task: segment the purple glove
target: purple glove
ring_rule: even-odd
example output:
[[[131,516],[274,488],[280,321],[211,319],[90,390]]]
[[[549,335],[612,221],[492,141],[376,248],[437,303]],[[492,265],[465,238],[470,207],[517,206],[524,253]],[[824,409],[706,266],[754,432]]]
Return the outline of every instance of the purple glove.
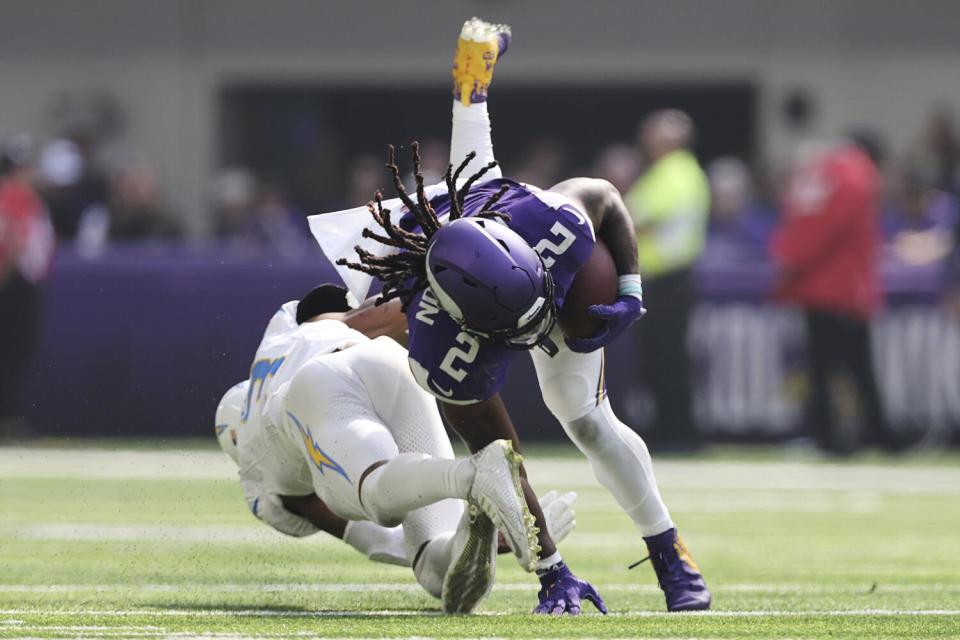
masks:
[[[591,305],[587,311],[590,316],[598,318],[604,321],[604,325],[597,334],[589,338],[565,338],[566,343],[571,350],[581,353],[591,352],[609,344],[623,333],[629,326],[646,312],[641,301],[633,295],[620,295],[612,305]]]
[[[538,594],[539,603],[532,613],[539,614],[562,615],[566,613],[570,615],[579,615],[581,611],[581,600],[586,599],[593,603],[601,613],[606,614],[607,608],[602,598],[590,584],[576,577],[562,561],[539,578],[542,586]]]

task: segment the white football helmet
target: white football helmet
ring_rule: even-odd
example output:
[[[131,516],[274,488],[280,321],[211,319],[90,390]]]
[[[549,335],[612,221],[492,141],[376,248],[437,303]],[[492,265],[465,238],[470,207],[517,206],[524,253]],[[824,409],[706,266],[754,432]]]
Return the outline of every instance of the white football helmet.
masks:
[[[223,396],[216,410],[215,417],[215,429],[218,441],[222,449],[233,461],[239,465],[239,455],[237,447],[237,431],[241,425],[243,406],[248,392],[249,380],[245,380],[230,388]]]

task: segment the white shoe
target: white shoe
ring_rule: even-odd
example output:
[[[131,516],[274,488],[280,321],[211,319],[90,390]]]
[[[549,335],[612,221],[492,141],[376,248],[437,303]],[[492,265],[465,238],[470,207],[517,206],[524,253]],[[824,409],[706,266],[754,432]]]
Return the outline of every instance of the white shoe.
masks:
[[[476,505],[491,519],[495,527],[502,531],[508,544],[516,555],[521,566],[528,571],[534,571],[540,547],[537,536],[539,530],[527,505],[520,480],[521,455],[515,452],[510,441],[504,439],[495,441],[472,456],[471,460],[477,471],[469,495],[469,503]]]
[[[452,539],[451,562],[444,578],[441,597],[444,613],[470,613],[490,592],[493,586],[495,577],[497,549],[497,530],[490,518],[475,505],[469,504]]]

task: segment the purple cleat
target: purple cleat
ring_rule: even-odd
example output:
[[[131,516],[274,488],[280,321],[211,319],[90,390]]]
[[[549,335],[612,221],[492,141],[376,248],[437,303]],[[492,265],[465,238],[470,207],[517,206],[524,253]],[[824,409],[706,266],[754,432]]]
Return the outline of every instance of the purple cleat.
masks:
[[[668,611],[689,611],[710,609],[711,595],[697,565],[674,527],[663,533],[645,538],[651,560],[661,588],[664,592]]]
[[[606,614],[608,610],[603,600],[592,585],[576,577],[562,561],[539,577],[541,584],[541,589],[538,594],[539,603],[532,613],[538,614],[561,615],[565,613],[571,615],[579,615],[581,611],[581,600],[587,600],[593,603],[601,613]]]

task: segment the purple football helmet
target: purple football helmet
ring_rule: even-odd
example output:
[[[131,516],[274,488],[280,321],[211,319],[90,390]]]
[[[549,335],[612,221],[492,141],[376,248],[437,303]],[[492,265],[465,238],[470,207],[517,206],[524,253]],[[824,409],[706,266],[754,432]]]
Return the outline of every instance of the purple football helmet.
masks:
[[[470,334],[517,349],[528,349],[539,345],[549,350],[547,337],[556,321],[553,280],[539,256],[520,236],[505,225],[490,219],[465,217],[442,226],[435,234],[427,251],[426,268],[429,285],[442,308]]]

